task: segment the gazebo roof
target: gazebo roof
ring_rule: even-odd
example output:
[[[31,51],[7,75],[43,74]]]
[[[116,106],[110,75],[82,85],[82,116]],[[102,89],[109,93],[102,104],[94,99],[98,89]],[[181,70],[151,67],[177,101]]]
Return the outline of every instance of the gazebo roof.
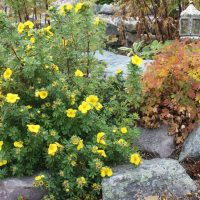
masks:
[[[190,5],[188,6],[186,10],[182,11],[181,16],[181,17],[185,17],[196,16],[200,17],[200,11],[196,9],[193,3],[193,1],[190,1]]]

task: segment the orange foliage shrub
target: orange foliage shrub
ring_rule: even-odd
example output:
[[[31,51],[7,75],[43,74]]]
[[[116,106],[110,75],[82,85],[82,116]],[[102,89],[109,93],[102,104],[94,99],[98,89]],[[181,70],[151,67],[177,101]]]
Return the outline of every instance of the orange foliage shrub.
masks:
[[[147,69],[142,78],[143,86],[143,101],[141,109],[142,121],[145,126],[153,128],[158,126],[162,123],[168,125],[170,134],[175,134],[176,142],[177,144],[181,144],[188,135],[188,133],[198,124],[200,117],[200,42],[198,41],[193,42],[189,41],[176,41],[163,49],[160,55],[155,56],[155,60]]]

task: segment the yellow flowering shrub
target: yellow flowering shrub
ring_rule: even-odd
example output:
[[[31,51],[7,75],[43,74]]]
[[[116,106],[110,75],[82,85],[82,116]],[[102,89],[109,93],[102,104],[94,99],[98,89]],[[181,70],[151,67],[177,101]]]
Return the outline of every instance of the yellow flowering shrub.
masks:
[[[0,83],[1,89],[0,102],[0,111],[1,115],[0,122],[0,177],[13,176],[31,175],[35,172],[47,170],[49,174],[41,174],[35,177],[34,185],[46,189],[50,195],[57,199],[97,199],[101,193],[101,184],[102,178],[112,176],[112,166],[118,163],[129,162],[132,154],[136,153],[136,149],[132,147],[133,140],[138,133],[135,127],[135,120],[138,114],[132,114],[134,98],[128,96],[126,82],[122,72],[113,77],[104,78],[104,66],[98,63],[93,56],[93,52],[103,47],[102,34],[104,30],[104,23],[94,17],[89,4],[82,3],[77,5],[61,7],[58,12],[55,8],[51,9],[51,15],[54,20],[51,26],[36,29],[30,21],[21,23],[16,27],[7,20],[0,13],[0,61],[1,71]],[[138,165],[138,160],[134,160],[133,167]]]

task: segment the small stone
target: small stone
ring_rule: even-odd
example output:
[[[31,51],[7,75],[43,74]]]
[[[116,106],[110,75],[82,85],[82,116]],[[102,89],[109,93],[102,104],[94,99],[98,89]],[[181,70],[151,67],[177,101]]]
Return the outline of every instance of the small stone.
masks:
[[[139,146],[139,147],[141,151],[150,153],[154,155],[162,158],[166,158],[170,156],[173,152],[175,150],[174,137],[169,135],[168,132],[167,127],[162,126],[160,127],[155,129],[141,128],[140,129],[141,134],[136,142],[136,145]]]
[[[183,145],[183,147],[179,157],[179,161],[183,161],[184,159],[188,157],[189,158],[196,158],[200,157],[200,127],[198,127],[198,128],[191,132],[188,137],[185,141]]]
[[[166,191],[174,197],[183,197],[188,193],[196,190],[196,186],[194,182],[185,171],[185,170],[176,160],[168,159],[161,159],[157,158],[150,160],[144,160],[142,164],[137,168],[131,165],[124,165],[113,168],[113,176],[109,178],[105,178],[102,183],[103,200],[128,200],[138,199],[143,199],[150,196],[161,196]]]
[[[99,12],[99,14],[114,15],[115,11],[113,5],[111,4],[104,4],[101,8]]]

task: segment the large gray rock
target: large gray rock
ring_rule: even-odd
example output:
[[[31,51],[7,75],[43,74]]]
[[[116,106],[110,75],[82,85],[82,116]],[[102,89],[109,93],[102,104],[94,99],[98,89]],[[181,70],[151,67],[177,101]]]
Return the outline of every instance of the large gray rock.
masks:
[[[154,129],[140,128],[141,134],[136,143],[139,147],[141,151],[147,152],[155,155],[156,156],[163,158],[167,158],[168,157],[172,154],[175,149],[174,138],[173,136],[169,136],[168,132],[167,127],[161,126],[161,127]]]
[[[17,200],[21,195],[24,199],[29,200],[41,200],[42,198],[45,194],[45,192],[39,189],[34,187],[33,184],[34,178],[32,177],[27,177],[23,178],[13,178],[7,179],[0,181],[0,200]]]
[[[188,137],[185,141],[183,145],[183,147],[179,157],[179,161],[183,161],[184,159],[188,157],[192,158],[196,158],[200,157],[200,127],[198,127],[198,128],[194,130],[194,131],[190,133]]]
[[[102,183],[103,195],[103,200],[131,200],[141,199],[148,196],[155,195],[162,195],[166,190],[175,197],[182,197],[188,193],[197,190],[194,182],[186,173],[183,167],[176,160],[168,159],[154,159],[152,160],[144,160],[142,164],[137,168],[132,167],[134,166],[129,165],[125,165],[117,167],[113,169],[113,176],[109,178],[104,179]]]

